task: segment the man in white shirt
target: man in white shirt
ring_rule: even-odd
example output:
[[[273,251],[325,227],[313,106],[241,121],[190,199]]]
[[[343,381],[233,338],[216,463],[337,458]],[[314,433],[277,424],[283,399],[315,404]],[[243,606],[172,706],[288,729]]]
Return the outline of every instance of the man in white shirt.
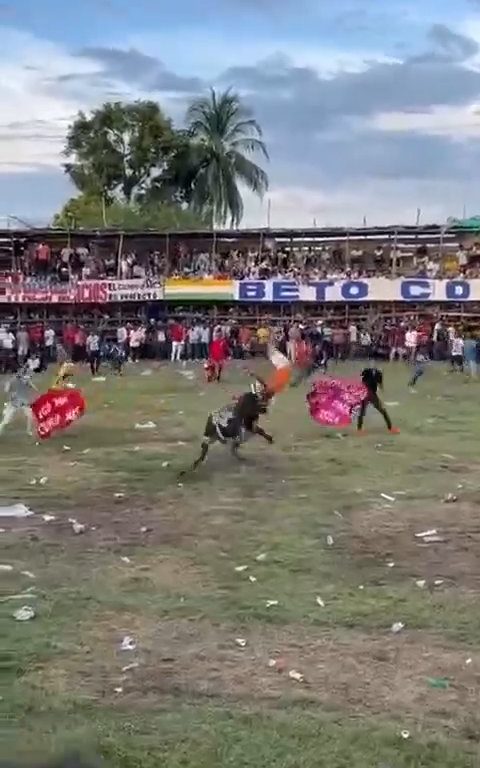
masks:
[[[348,329],[349,347],[349,357],[355,357],[357,353],[358,347],[358,329],[355,323],[351,322]]]
[[[44,342],[46,353],[47,362],[53,362],[55,358],[55,331],[51,327],[47,326],[44,332]]]
[[[86,350],[92,376],[96,376],[98,373],[100,365],[100,346],[101,340],[99,334],[93,329],[86,339]]]
[[[455,371],[463,372],[464,362],[464,342],[463,338],[459,335],[455,335],[451,342],[451,370]]]
[[[124,326],[120,326],[117,330],[117,342],[119,347],[124,356],[126,360],[128,356],[128,352],[129,330]]]
[[[15,351],[16,337],[8,328],[2,327],[0,330],[0,354],[1,360],[0,369],[0,373],[15,372]]]
[[[209,353],[210,335],[210,329],[208,324],[204,324],[201,328],[201,359],[207,360]]]
[[[413,327],[409,327],[405,335],[405,347],[407,351],[407,357],[409,362],[413,363],[415,362],[417,346],[418,346],[418,332]]]
[[[132,330],[130,334],[130,346],[131,358],[133,363],[137,363],[140,357],[141,349],[145,339],[145,332],[144,327],[140,326],[137,328]]]

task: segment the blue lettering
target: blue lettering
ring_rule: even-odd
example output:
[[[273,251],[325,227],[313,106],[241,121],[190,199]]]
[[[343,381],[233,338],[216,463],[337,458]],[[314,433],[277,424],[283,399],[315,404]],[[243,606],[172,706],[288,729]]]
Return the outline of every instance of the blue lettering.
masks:
[[[272,286],[272,300],[275,302],[280,302],[299,301],[299,287],[297,281],[273,281]]]
[[[447,300],[461,301],[465,301],[470,298],[471,290],[470,284],[466,281],[460,280],[454,280],[446,282],[445,292]]]
[[[341,294],[343,298],[348,301],[356,300],[354,301],[362,300],[368,297],[369,289],[367,283],[360,281],[348,281],[341,284]]]
[[[419,280],[410,280],[402,281],[400,287],[401,298],[406,301],[415,301],[429,299],[431,298],[432,290],[430,281],[418,279]]]
[[[334,281],[330,280],[324,280],[326,281],[313,282],[308,285],[312,286],[315,290],[315,301],[322,302],[326,301],[326,294],[327,288],[334,286]]]
[[[242,281],[239,283],[238,300],[241,301],[264,301],[266,298],[266,285],[265,281]]]

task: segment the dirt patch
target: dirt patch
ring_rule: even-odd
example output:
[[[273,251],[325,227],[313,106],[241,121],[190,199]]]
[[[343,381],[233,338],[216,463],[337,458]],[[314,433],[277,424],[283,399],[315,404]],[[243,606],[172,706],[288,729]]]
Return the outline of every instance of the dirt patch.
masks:
[[[201,697],[248,703],[254,701],[275,707],[281,700],[312,703],[356,715],[389,713],[400,717],[436,721],[452,727],[464,722],[480,698],[480,654],[448,646],[435,636],[417,633],[374,637],[365,634],[325,632],[309,627],[252,629],[240,630],[225,626],[215,627],[206,622],[166,621],[157,624],[134,617],[107,617],[82,633],[79,648],[66,660],[59,659],[28,677],[28,681],[56,693],[68,693],[69,689],[78,691],[91,700],[108,699],[132,708],[155,707],[166,696]],[[138,650],[125,653],[118,651],[118,641],[125,630],[138,639]],[[449,678],[448,690],[431,689],[427,680],[436,677]],[[296,670],[306,677],[302,684],[289,678],[289,670]],[[281,671],[268,665],[271,658],[281,660]],[[248,643],[243,650],[236,645],[236,637],[243,637]],[[138,661],[138,666],[123,672],[121,668]]]
[[[404,506],[397,502],[392,509],[376,508],[351,512],[351,529],[347,546],[353,556],[373,559],[378,563],[390,558],[396,563],[396,567],[422,579],[442,578],[456,585],[476,590],[480,589],[480,522],[478,504],[460,501],[454,504],[426,504],[423,508]],[[442,541],[434,543],[425,543],[414,534],[434,528]]]

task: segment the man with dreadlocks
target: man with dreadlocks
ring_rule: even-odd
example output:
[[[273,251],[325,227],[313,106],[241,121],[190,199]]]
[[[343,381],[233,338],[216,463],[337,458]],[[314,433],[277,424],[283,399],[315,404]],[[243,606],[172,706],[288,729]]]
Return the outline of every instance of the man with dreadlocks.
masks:
[[[370,404],[381,414],[390,433],[395,434],[399,434],[399,429],[393,426],[390,418],[378,394],[378,388],[383,389],[383,374],[378,368],[366,368],[362,371],[361,378],[362,382],[367,390],[367,394],[360,404],[357,425],[357,430],[359,434],[363,434],[363,422],[367,408]]]
[[[2,417],[0,424],[0,434],[2,434],[6,426],[12,422],[17,412],[20,411],[25,415],[27,424],[27,434],[32,435],[33,431],[34,419],[30,404],[34,396],[34,393],[38,391],[32,382],[33,373],[39,368],[40,362],[38,358],[30,358],[26,362],[17,372],[14,377],[7,381],[5,388],[7,399],[4,405]]]

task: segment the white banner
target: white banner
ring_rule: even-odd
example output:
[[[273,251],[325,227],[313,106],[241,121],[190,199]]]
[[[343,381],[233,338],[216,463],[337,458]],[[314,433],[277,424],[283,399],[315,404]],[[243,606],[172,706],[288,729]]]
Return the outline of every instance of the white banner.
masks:
[[[352,280],[323,280],[303,284],[293,280],[252,280],[234,281],[234,297],[236,301],[255,303],[260,302],[282,303],[301,302],[387,302],[391,301],[404,302],[457,302],[480,301],[480,279],[464,280],[460,279],[450,280],[434,280],[423,278],[402,279],[374,278]]]

